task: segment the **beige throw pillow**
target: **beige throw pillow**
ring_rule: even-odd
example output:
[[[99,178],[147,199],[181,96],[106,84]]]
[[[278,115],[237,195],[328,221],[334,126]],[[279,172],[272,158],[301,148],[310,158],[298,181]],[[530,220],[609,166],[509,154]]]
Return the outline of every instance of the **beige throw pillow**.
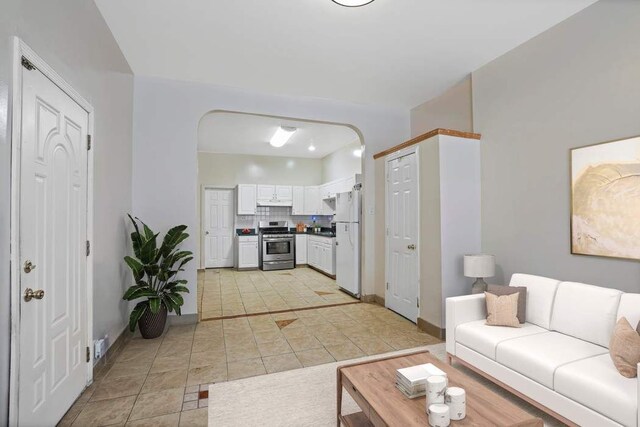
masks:
[[[640,361],[640,334],[633,328],[625,317],[622,317],[617,323],[614,329],[610,343],[610,355],[617,370],[624,376],[628,378],[633,378],[637,376],[637,366]]]
[[[519,321],[517,317],[518,311],[518,303],[519,293],[515,293],[508,295],[503,295],[499,296],[488,292],[485,292],[487,311],[488,314],[486,324],[492,326],[497,326],[520,327]]]

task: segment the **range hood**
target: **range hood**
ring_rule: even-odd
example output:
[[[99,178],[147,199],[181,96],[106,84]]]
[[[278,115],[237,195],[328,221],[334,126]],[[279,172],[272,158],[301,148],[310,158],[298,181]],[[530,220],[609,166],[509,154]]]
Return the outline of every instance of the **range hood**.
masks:
[[[278,200],[272,199],[274,200],[258,200],[257,203],[258,206],[273,207],[290,207],[294,206],[292,200]]]

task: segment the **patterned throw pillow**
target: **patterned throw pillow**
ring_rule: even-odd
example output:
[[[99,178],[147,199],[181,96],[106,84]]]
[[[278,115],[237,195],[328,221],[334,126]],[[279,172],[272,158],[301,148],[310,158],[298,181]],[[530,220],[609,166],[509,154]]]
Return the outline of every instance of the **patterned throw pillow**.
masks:
[[[517,316],[519,321],[522,325],[526,320],[526,306],[527,288],[523,286],[521,287],[488,284],[487,292],[500,296],[503,295],[509,295],[515,293],[519,293],[518,302],[518,312]]]
[[[640,335],[636,329],[635,331],[626,318],[622,317],[617,323],[614,329],[610,343],[610,355],[616,368],[620,374],[628,378],[633,378],[637,376],[637,366],[640,361]]]
[[[517,317],[518,309],[518,303],[519,293],[515,293],[508,295],[499,296],[488,292],[485,292],[487,311],[488,314],[486,324],[492,326],[497,326],[520,327],[520,323]]]

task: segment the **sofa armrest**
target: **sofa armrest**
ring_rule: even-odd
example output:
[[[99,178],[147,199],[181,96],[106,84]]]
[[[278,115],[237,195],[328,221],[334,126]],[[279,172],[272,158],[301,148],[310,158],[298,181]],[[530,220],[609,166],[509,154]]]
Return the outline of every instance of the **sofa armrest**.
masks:
[[[486,308],[485,295],[484,294],[478,294],[446,298],[446,349],[449,354],[455,355],[455,345],[456,341],[455,334],[456,327],[461,324],[479,320],[486,319]]]

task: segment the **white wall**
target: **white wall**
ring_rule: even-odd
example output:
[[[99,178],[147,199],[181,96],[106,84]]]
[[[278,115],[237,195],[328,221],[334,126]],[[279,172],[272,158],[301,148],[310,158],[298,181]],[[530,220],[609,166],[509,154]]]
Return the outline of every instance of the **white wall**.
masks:
[[[352,125],[361,131],[366,148],[365,175],[365,233],[363,281],[365,293],[373,294],[373,239],[368,239],[374,232],[373,154],[409,138],[409,110],[367,106],[335,101],[267,95],[243,90],[155,78],[136,77],[134,108],[133,197],[134,212],[157,229],[166,229],[175,224],[187,224],[193,236],[197,227],[197,134],[198,122],[204,114],[213,110],[228,110],[324,121]],[[196,263],[192,262],[184,274],[193,292],[186,297],[183,313],[196,313]],[[194,252],[198,251],[198,239],[192,238],[183,246]]]
[[[94,335],[109,333],[114,339],[126,325],[127,307],[120,299],[128,282],[122,259],[128,246],[123,217],[131,208],[131,179],[133,96],[133,79],[131,71],[104,20],[92,1],[81,2],[69,0],[50,2],[34,0],[2,0],[0,15],[0,261],[0,384],[0,426],[6,422],[8,361],[9,281],[8,267],[10,190],[9,184],[10,160],[10,129],[7,122],[12,51],[12,36],[19,36],[84,97],[92,104],[95,110],[94,232],[93,251],[95,255],[94,284]]]
[[[362,159],[353,155],[353,151],[362,147],[360,141],[354,141],[354,142],[326,156],[322,160],[322,172],[323,182],[328,182],[362,173]]]
[[[482,250],[496,255],[497,275],[492,281],[506,283],[514,272],[525,272],[615,288],[631,292],[640,292],[640,266],[639,262],[570,255],[570,189],[569,152],[571,148],[640,134],[640,3],[636,0],[601,0],[473,73],[474,130],[482,134]]]

